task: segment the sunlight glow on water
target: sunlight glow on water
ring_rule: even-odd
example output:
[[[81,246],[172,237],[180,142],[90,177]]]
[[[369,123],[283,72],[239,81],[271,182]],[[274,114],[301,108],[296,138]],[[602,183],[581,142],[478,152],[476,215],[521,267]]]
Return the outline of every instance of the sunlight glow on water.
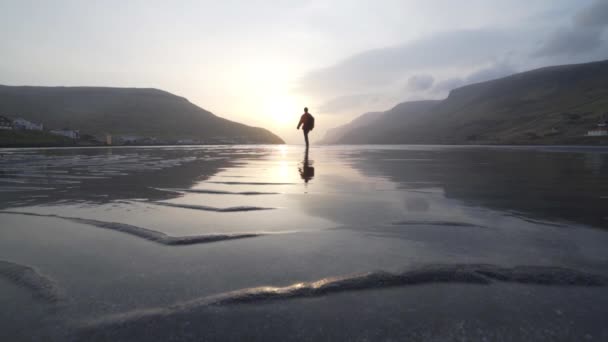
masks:
[[[597,149],[496,148],[417,146],[312,147],[307,155],[300,146],[216,146],[143,148],[6,150],[0,164],[0,221],[0,294],[14,292],[14,286],[25,295],[0,297],[4,305],[20,308],[42,307],[55,304],[38,300],[36,296],[69,302],[57,316],[70,322],[127,314],[139,318],[139,310],[171,317],[184,314],[181,310],[203,310],[204,303],[250,302],[343,292],[353,288],[373,290],[387,285],[421,281],[431,284],[436,280],[487,283],[485,274],[515,282],[551,280],[558,285],[575,278],[577,284],[598,283],[594,274],[605,275],[608,263],[605,204],[608,191],[608,151]],[[44,311],[16,310],[14,316],[2,316],[4,327],[17,326],[10,322],[37,322]],[[559,302],[586,315],[599,317],[599,312],[558,291]],[[369,303],[369,295],[391,307],[386,294],[359,294],[355,306]],[[605,297],[580,289],[575,292],[591,301],[608,304]],[[430,269],[423,267],[436,264],[461,264],[465,267]],[[409,305],[422,305],[403,288],[400,300],[414,301]],[[554,302],[541,293],[536,308]],[[517,287],[502,295],[514,294],[511,302],[519,302]],[[334,300],[329,296],[314,303],[324,305]],[[421,273],[401,273],[405,269],[422,269]],[[430,292],[424,302],[440,299]]]

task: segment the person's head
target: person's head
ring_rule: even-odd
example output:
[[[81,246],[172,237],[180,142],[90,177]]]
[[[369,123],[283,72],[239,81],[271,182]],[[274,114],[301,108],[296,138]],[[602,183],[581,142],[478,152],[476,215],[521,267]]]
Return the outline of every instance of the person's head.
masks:
[[[304,109],[305,114],[306,113],[308,113],[308,109],[306,106]]]

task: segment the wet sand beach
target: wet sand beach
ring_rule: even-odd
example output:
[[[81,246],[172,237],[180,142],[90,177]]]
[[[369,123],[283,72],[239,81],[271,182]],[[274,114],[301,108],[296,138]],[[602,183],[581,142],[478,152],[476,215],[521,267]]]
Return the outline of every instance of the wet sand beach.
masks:
[[[3,149],[0,164],[0,340],[7,341],[202,341],[362,341],[527,340],[534,341],[607,340],[608,286],[608,148],[575,147],[314,146],[306,153],[302,146],[191,146],[90,148]]]

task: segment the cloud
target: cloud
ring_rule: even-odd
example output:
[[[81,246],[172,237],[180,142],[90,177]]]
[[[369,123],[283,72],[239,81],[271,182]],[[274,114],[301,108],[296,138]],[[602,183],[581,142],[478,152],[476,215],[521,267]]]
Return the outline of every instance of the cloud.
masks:
[[[608,26],[608,1],[602,0],[598,0],[590,6],[580,11],[574,18],[574,22],[577,26],[584,27],[601,27]]]
[[[454,77],[438,82],[434,88],[433,87],[433,92],[438,93],[442,93],[451,91],[451,90],[462,86],[466,84],[465,80],[461,78],[457,77]]]
[[[486,29],[465,30],[437,33],[422,39],[397,46],[370,50],[352,56],[332,66],[312,71],[307,74],[298,81],[295,91],[313,96],[324,97],[328,94],[335,96],[363,92],[367,92],[372,88],[398,84],[404,76],[416,70],[443,68],[465,67],[470,68],[506,54],[517,46],[521,44],[521,35],[515,30],[509,31]]]
[[[552,34],[551,36],[535,54],[536,57],[544,57],[564,55],[569,56],[588,53],[595,50],[603,45],[602,35],[602,31],[596,28],[582,27],[572,27],[574,28],[560,29]]]
[[[516,70],[508,64],[504,62],[500,62],[492,65],[475,71],[466,77],[465,83],[469,84],[474,83],[482,82],[503,77],[510,75],[516,72]]]
[[[587,54],[596,50],[604,45],[602,37],[605,27],[608,26],[608,1],[602,0],[598,0],[591,5],[583,9],[576,14],[573,19],[573,23],[571,27],[562,27],[553,32],[540,48],[532,55],[536,57],[567,56],[571,56]]]
[[[321,104],[320,111],[334,114],[336,112],[382,110],[385,104],[388,108],[398,102],[418,98],[440,98],[452,89],[469,84],[507,76],[516,72],[549,65],[576,63],[604,58],[608,50],[603,38],[608,24],[608,1],[602,0],[594,3],[568,18],[563,11],[547,11],[547,15],[553,28],[546,27],[546,19],[542,25],[525,21],[518,25],[442,31],[428,34],[418,39],[389,47],[372,49],[350,56],[330,66],[310,71],[296,81],[294,91],[317,100]],[[582,7],[572,5],[569,9]],[[376,99],[373,103],[370,94]]]
[[[403,100],[403,92],[396,90],[372,93],[360,93],[352,95],[337,96],[330,99],[318,106],[319,113],[334,115],[342,113],[355,108],[370,110],[374,109],[381,110],[387,107],[394,105],[395,101]],[[429,74],[417,74],[408,78],[405,89],[408,99],[414,99],[418,92],[417,99],[425,99],[426,91],[430,89],[434,83],[434,77]],[[423,96],[421,97],[420,92]]]
[[[433,85],[434,81],[434,76],[427,74],[422,74],[418,75],[411,76],[408,80],[407,85],[407,90],[414,91],[423,91],[429,89]]]
[[[456,77],[449,78],[437,83],[431,92],[438,94],[442,94],[452,90],[469,84],[482,82],[507,76],[518,71],[506,62],[496,62],[489,66],[478,69],[474,71],[464,78]]]
[[[339,114],[344,113],[350,110],[365,111],[382,110],[393,106],[398,102],[441,98],[453,89],[469,84],[481,82],[510,75],[518,71],[508,63],[504,61],[494,61],[480,68],[474,69],[465,77],[451,77],[436,83],[434,77],[429,74],[416,74],[409,77],[405,88],[405,93],[398,88],[392,89],[385,89],[381,92],[371,93],[361,93],[353,95],[338,96],[330,99],[322,104],[318,107],[320,112],[326,114]]]
[[[368,105],[377,103],[379,100],[379,96],[376,94],[357,94],[353,95],[341,96],[330,99],[318,107],[320,113],[333,114],[355,107],[363,107]]]

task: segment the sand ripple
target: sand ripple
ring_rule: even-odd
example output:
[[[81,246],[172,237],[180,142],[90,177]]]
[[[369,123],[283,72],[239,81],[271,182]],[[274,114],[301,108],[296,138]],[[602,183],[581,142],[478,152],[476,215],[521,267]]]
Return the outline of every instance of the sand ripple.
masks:
[[[16,263],[0,260],[0,277],[22,288],[29,290],[35,298],[48,302],[54,303],[60,300],[62,296],[56,284],[53,280],[42,274],[34,268]]]
[[[266,235],[268,233],[257,233],[209,234],[190,236],[179,236],[181,237],[170,236],[164,233],[136,226],[122,223],[102,221],[75,217],[69,217],[51,214],[42,214],[25,212],[11,211],[0,211],[0,213],[33,216],[57,218],[107,229],[127,234],[165,245],[173,246],[176,245],[189,245],[214,242],[237,239],[256,237]]]
[[[275,300],[286,300],[296,298],[316,297],[349,291],[381,289],[391,287],[402,287],[438,283],[453,283],[482,285],[487,286],[499,282],[541,285],[548,286],[606,286],[608,281],[605,277],[567,268],[544,266],[518,266],[510,268],[489,264],[436,264],[422,267],[398,273],[391,273],[382,271],[326,278],[311,282],[302,282],[283,287],[267,286],[248,288],[205,297],[163,308],[154,308],[129,312],[111,316],[85,324],[90,328],[118,324],[122,324],[137,320],[148,319],[182,313],[206,307],[258,303]]]

